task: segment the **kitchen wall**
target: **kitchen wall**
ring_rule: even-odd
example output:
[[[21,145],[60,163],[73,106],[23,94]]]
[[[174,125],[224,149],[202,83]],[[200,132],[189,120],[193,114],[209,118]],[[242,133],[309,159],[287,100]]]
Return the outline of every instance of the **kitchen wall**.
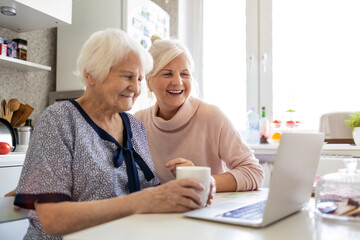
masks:
[[[26,103],[33,107],[34,111],[29,117],[35,122],[41,111],[47,107],[48,103],[48,93],[55,90],[56,80],[56,28],[54,28],[23,33],[18,33],[4,28],[0,28],[0,37],[7,39],[21,38],[27,40],[27,60],[36,63],[52,67],[51,72],[47,71],[26,72],[8,68],[0,67],[0,100],[4,99],[8,100],[12,98],[17,98],[22,103]]]

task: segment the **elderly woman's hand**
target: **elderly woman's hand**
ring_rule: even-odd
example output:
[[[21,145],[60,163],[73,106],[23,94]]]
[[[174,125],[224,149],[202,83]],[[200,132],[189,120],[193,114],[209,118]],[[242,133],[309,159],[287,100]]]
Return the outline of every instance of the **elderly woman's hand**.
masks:
[[[211,176],[211,181],[209,194],[208,199],[206,206],[211,205],[212,202],[214,198],[216,191],[216,183],[215,179]]]
[[[176,177],[176,167],[183,166],[194,166],[193,162],[187,159],[181,158],[176,158],[172,160],[171,160],[165,164],[166,169],[167,168],[170,168],[170,170],[174,177]]]
[[[5,194],[4,197],[10,197],[15,196],[16,192],[16,187],[15,189]],[[18,210],[21,208],[19,207],[14,205],[14,207],[13,205],[14,210]]]
[[[178,180],[173,180],[159,186],[145,189],[137,193],[143,195],[139,198],[139,202],[138,206],[141,208],[140,212],[151,213],[185,212],[191,210],[201,208],[201,199],[200,195],[195,191],[197,190],[204,191],[204,187],[199,183],[193,180],[189,179],[182,179]]]

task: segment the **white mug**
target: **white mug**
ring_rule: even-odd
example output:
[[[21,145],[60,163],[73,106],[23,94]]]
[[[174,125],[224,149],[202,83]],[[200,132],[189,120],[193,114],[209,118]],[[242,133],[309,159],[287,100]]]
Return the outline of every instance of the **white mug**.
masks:
[[[198,192],[201,196],[201,202],[203,207],[207,206],[206,205],[210,190],[211,176],[211,171],[210,167],[192,166],[185,166],[181,167],[177,167],[176,170],[176,179],[180,179],[189,178],[194,180],[200,183],[206,188],[202,191],[198,191]]]

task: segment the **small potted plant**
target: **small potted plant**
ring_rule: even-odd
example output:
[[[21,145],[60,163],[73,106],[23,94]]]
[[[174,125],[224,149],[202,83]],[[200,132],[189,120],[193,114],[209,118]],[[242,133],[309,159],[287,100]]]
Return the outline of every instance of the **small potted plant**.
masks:
[[[350,126],[352,129],[353,137],[354,141],[357,146],[360,146],[360,112],[357,112],[353,114],[350,114],[350,119],[345,120],[345,124],[346,126]]]

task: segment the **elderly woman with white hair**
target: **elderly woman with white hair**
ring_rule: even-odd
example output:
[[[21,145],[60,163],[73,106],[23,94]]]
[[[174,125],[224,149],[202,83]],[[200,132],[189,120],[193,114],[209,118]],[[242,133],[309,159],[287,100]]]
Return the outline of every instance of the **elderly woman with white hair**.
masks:
[[[220,109],[191,96],[193,82],[192,75],[194,64],[191,56],[187,48],[175,40],[155,40],[149,50],[154,60],[154,68],[147,76],[147,85],[149,90],[155,94],[157,101],[154,106],[133,114],[143,122],[146,128],[149,140],[149,145],[157,174],[161,182],[166,182],[174,178],[176,166],[198,165],[211,167],[212,175],[215,179],[217,191],[245,191],[257,189],[261,186],[264,176],[262,168],[249,147],[243,140],[230,121]],[[216,79],[220,85],[222,79]]]
[[[175,180],[161,185],[157,177],[147,143],[145,128],[142,123],[126,111],[130,110],[140,92],[140,82],[152,68],[152,58],[141,46],[120,30],[108,29],[93,34],[85,43],[81,50],[78,60],[78,71],[86,86],[85,94],[78,99],[57,103],[44,110],[37,121],[30,143],[17,189],[14,204],[21,207],[31,209],[29,216],[30,225],[24,239],[60,239],[62,235],[137,213],[166,212],[182,212],[201,207],[200,196],[195,190],[204,190],[202,185],[189,179]]]

